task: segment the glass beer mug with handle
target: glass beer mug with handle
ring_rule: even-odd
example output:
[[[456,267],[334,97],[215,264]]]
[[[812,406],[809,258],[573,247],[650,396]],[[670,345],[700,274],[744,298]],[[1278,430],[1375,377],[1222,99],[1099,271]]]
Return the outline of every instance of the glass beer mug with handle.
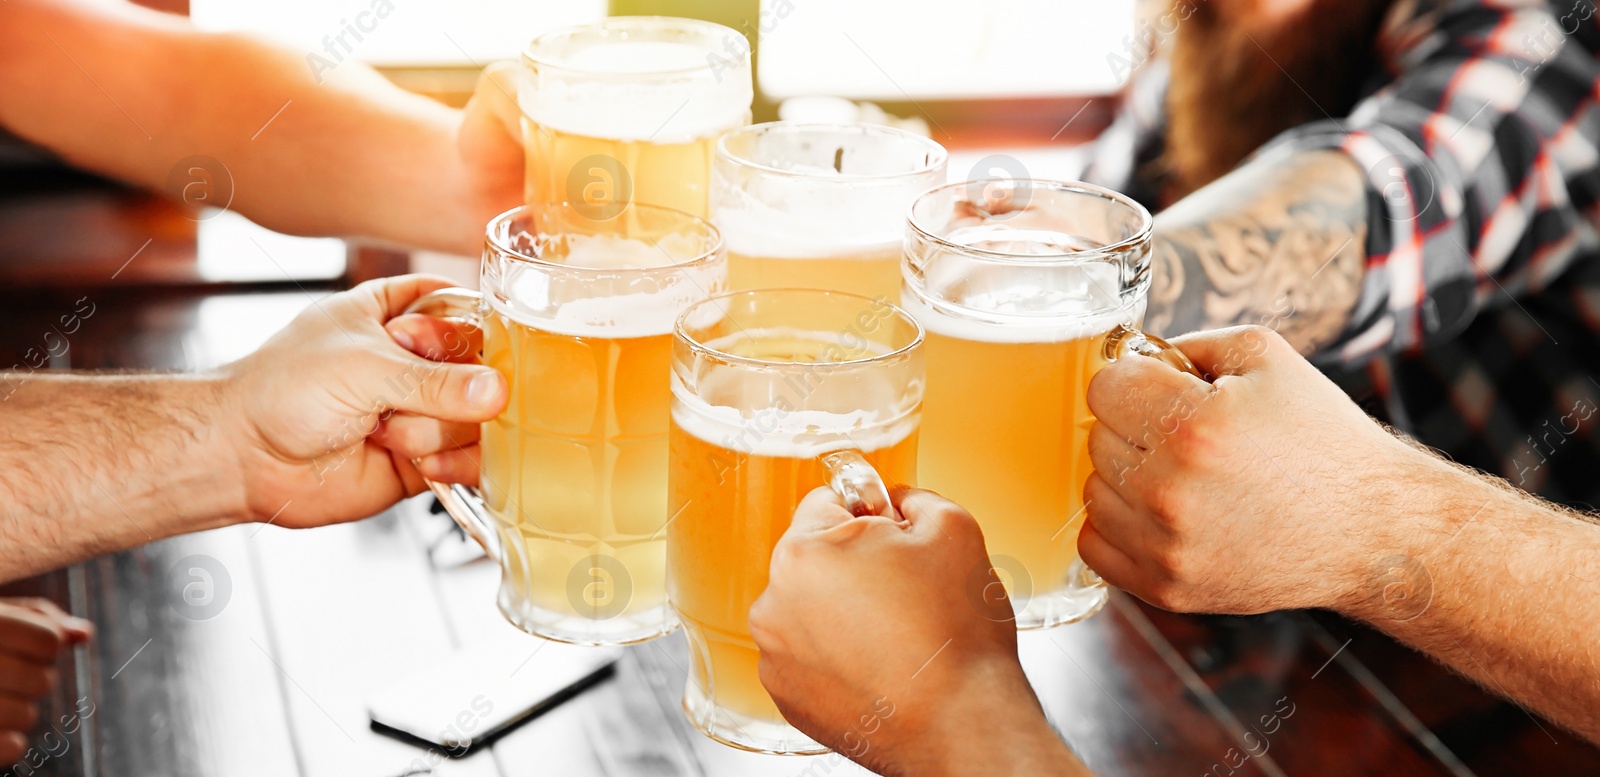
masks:
[[[529,204],[568,202],[598,220],[633,201],[667,207],[703,216],[707,213],[708,181],[715,141],[723,132],[749,123],[753,92],[749,50],[745,37],[728,27],[696,20],[660,17],[617,17],[546,34],[534,39],[525,50],[517,88],[526,154],[526,197]]]
[[[712,298],[690,308],[678,322],[672,357],[672,397],[667,545],[668,595],[689,639],[691,662],[683,706],[691,723],[713,739],[746,750],[784,754],[819,753],[825,749],[787,724],[759,681],[759,654],[748,625],[748,610],[767,585],[771,554],[803,497],[815,487],[835,483],[854,511],[887,514],[887,491],[865,474],[874,471],[890,483],[911,484],[915,478],[917,433],[923,388],[922,329],[903,311],[884,300],[821,290],[782,289],[736,292]]]
[[[1151,215],[1124,195],[1086,184],[1030,180],[989,180],[950,184],[927,191],[911,208],[905,242],[903,303],[927,331],[927,385],[918,482],[968,508],[981,524],[995,570],[1006,585],[1019,629],[1045,628],[1086,618],[1100,609],[1108,596],[1102,580],[1079,559],[1076,542],[1085,514],[1083,488],[1092,470],[1086,441],[1095,419],[1085,403],[1088,384],[1102,366],[1127,353],[1145,354],[1195,373],[1184,354],[1139,330],[1150,286]]]
[[[498,608],[518,628],[546,639],[584,645],[628,644],[667,634],[678,625],[665,596],[669,364],[674,322],[682,311],[724,287],[727,272],[720,234],[704,219],[668,209],[635,204],[616,220],[598,223],[569,207],[516,208],[490,221],[481,271],[481,293],[452,288],[426,295],[407,311],[466,321],[483,330],[482,362],[499,370],[508,381],[510,400],[501,415],[482,426],[480,488],[429,483],[453,517],[502,568]]]

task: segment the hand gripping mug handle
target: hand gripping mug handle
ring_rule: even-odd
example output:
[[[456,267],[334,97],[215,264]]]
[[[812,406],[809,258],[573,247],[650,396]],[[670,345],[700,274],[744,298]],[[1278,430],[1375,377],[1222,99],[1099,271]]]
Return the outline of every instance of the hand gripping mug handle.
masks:
[[[893,507],[887,487],[876,469],[857,450],[847,449],[824,454],[818,459],[827,474],[829,487],[843,500],[847,509],[855,516],[875,515],[902,520]]]
[[[1130,354],[1136,354],[1157,359],[1180,371],[1186,372],[1198,378],[1206,379],[1192,362],[1181,350],[1159,337],[1147,334],[1133,327],[1123,324],[1119,324],[1109,332],[1105,339],[1102,351],[1103,357],[1109,361],[1115,361]]]
[[[499,562],[502,556],[500,537],[493,518],[479,489],[457,484],[447,484],[425,479],[427,484],[445,509],[467,535],[473,538],[493,561]],[[481,316],[479,312],[482,301],[482,294],[473,290],[451,287],[428,293],[414,302],[406,309],[405,314],[419,314],[464,324],[481,329]]]

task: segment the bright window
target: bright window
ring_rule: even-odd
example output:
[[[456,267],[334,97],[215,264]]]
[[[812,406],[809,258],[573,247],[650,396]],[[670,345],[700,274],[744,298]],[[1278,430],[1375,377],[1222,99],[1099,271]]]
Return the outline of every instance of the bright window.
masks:
[[[191,16],[197,25],[210,30],[243,30],[263,34],[295,49],[330,58],[329,47],[340,55],[382,66],[459,65],[516,57],[531,38],[544,31],[600,19],[605,14],[606,0],[269,0],[191,0]]]
[[[1134,0],[917,0],[762,0],[760,75],[762,91],[776,98],[805,95],[831,95],[872,100],[1050,96],[1107,94],[1122,85],[1109,60],[1112,53],[1123,55],[1134,28]]]
[[[1108,59],[1123,52],[1133,31],[1133,0],[761,0],[760,88],[771,97],[830,95],[872,100],[1091,95],[1112,92],[1121,84]],[[276,0],[191,0],[191,16],[204,29],[257,31],[310,55],[350,57],[382,66],[461,65],[517,56],[528,40],[543,31],[599,19],[607,12],[604,0]]]

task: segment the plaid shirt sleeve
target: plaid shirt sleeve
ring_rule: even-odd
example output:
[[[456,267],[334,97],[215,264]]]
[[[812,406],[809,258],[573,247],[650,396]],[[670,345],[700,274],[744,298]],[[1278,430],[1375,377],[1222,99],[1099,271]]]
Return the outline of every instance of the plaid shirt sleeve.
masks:
[[[1565,9],[1540,0],[1451,0],[1447,2],[1400,3],[1380,42],[1394,79],[1360,103],[1347,119],[1318,122],[1286,131],[1258,153],[1269,154],[1320,149],[1342,150],[1367,171],[1367,265],[1360,299],[1344,334],[1317,357],[1320,363],[1353,366],[1380,352],[1410,352],[1460,333],[1479,312],[1537,292],[1564,272],[1577,255],[1596,251],[1597,237],[1590,219],[1596,198],[1600,112],[1596,105],[1597,66],[1591,49],[1595,33],[1594,6],[1582,0]]]

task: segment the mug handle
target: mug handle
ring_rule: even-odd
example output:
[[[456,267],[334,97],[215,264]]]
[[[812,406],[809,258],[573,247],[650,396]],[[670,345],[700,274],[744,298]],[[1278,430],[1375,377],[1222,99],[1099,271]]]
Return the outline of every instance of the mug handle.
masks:
[[[846,449],[825,454],[818,458],[828,477],[828,485],[845,503],[846,508],[855,516],[877,515],[903,521],[893,507],[888,489],[878,472],[858,450]]]
[[[1115,361],[1131,354],[1135,354],[1157,359],[1180,371],[1186,372],[1198,378],[1206,379],[1188,357],[1179,349],[1163,339],[1125,324],[1119,324],[1106,335],[1101,355],[1108,361]]]
[[[482,494],[478,488],[456,484],[447,484],[425,479],[426,483],[445,509],[467,535],[473,538],[493,561],[500,562],[502,557],[500,537]],[[480,292],[462,288],[452,287],[431,292],[416,300],[402,314],[418,314],[464,324],[481,329],[482,323],[480,311],[483,298]]]

